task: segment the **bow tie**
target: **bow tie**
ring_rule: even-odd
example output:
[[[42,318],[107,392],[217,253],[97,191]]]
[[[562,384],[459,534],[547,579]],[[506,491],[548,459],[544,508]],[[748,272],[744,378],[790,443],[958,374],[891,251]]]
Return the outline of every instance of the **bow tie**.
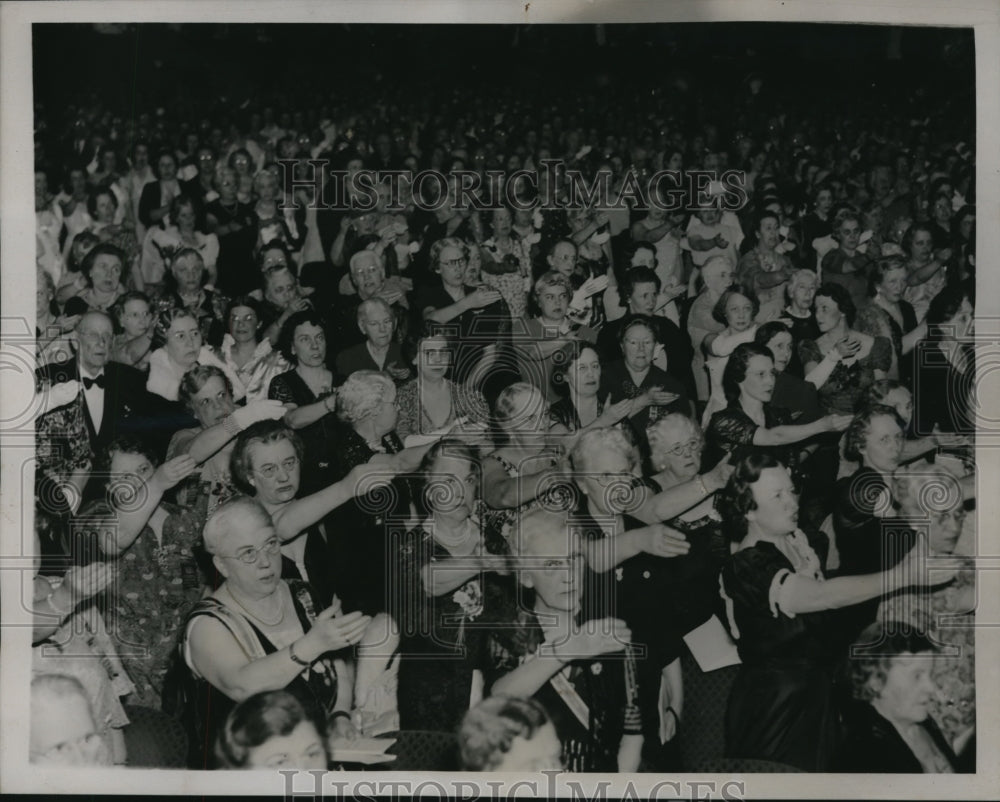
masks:
[[[103,373],[95,378],[83,377],[82,382],[85,390],[89,390],[95,385],[101,389],[105,389],[105,377]]]

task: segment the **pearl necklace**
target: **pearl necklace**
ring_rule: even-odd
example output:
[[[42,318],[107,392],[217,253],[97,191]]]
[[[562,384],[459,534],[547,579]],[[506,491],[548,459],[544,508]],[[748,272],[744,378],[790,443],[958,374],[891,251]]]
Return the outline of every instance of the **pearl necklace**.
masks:
[[[285,608],[283,595],[279,588],[279,617],[275,620],[268,620],[253,612],[241,603],[227,583],[226,589],[230,596],[243,611],[260,622],[267,626],[272,627],[280,625],[283,621],[285,617]]]

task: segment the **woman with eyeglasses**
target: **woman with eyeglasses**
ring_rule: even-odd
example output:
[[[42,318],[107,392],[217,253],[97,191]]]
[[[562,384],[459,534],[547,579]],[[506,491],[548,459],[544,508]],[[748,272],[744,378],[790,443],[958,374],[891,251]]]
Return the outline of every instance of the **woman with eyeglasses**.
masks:
[[[189,725],[197,734],[192,743],[191,768],[209,768],[212,764],[211,748],[230,710],[238,703],[261,691],[288,689],[317,706],[333,736],[353,737],[356,733],[351,722],[353,660],[350,651],[361,639],[371,619],[360,612],[343,614],[338,600],[324,610],[306,583],[282,578],[281,542],[270,516],[258,500],[240,496],[219,507],[207,521],[203,534],[205,547],[223,581],[218,588],[196,605],[188,616],[181,650],[195,680],[197,703],[189,706]]]
[[[288,370],[290,366],[280,352],[272,348],[270,341],[262,335],[259,302],[250,295],[236,296],[229,302],[225,315],[228,329],[219,348],[219,356],[242,383],[247,402],[266,400],[272,379]]]
[[[280,418],[286,410],[276,401],[256,401],[238,409],[234,401],[231,380],[220,368],[210,365],[196,365],[184,375],[179,392],[179,401],[199,425],[177,431],[170,440],[166,457],[168,461],[183,455],[191,455],[199,470],[181,483],[175,491],[175,498],[178,504],[195,512],[203,523],[215,508],[236,493],[230,469],[230,457],[236,436],[245,428],[256,421]]]

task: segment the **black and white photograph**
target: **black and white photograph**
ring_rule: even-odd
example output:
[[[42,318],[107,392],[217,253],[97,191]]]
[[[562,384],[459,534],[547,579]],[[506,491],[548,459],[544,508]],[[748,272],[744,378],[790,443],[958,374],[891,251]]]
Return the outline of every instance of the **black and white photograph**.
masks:
[[[490,3],[3,3],[0,390],[1,755],[6,790],[20,793],[350,795],[633,798],[990,798],[997,790],[998,485],[1000,317],[994,261],[1000,220],[1000,6],[981,2],[889,4],[518,2]]]

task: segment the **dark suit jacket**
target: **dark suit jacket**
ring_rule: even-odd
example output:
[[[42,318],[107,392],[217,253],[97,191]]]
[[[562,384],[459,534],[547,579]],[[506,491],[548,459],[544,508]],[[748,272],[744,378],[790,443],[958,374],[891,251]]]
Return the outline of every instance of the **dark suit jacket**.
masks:
[[[136,436],[153,445],[162,457],[174,425],[190,424],[189,416],[179,420],[173,405],[148,392],[145,387],[145,375],[132,367],[109,361],[104,368],[105,381],[103,413],[100,430],[95,430],[89,414],[84,415],[92,453],[97,454],[115,438],[124,435]],[[38,369],[36,376],[53,384],[80,379],[78,360],[74,359],[48,364]]]

